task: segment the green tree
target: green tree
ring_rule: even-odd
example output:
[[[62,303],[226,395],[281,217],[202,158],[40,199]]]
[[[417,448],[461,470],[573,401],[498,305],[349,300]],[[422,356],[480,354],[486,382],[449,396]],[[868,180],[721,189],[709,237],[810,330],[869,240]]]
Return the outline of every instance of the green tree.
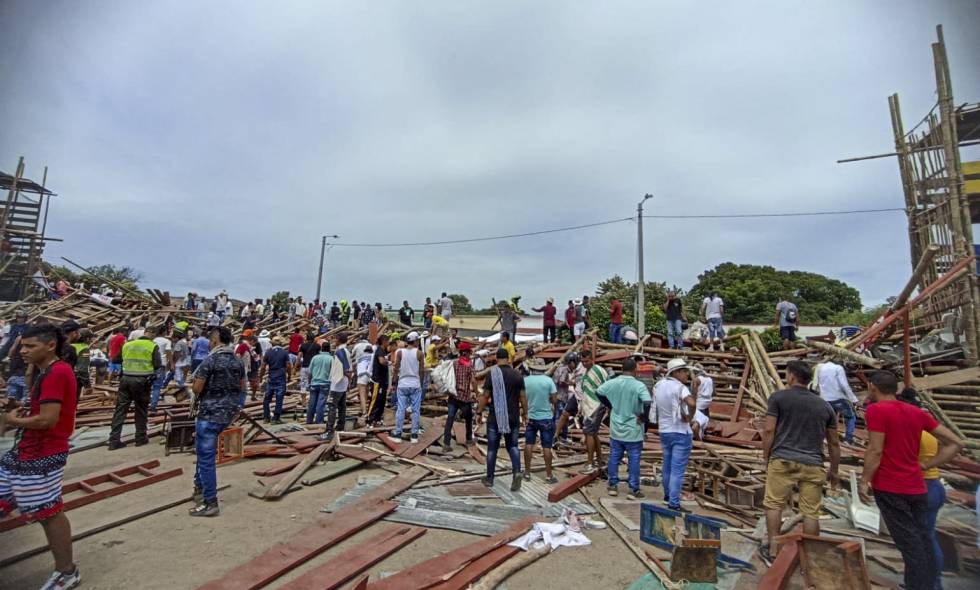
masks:
[[[637,283],[631,283],[617,275],[598,283],[594,297],[590,298],[589,311],[593,326],[598,329],[599,337],[605,337],[608,333],[608,327],[610,323],[609,309],[612,299],[618,299],[623,305],[623,324],[636,327],[636,315]],[[645,331],[664,333],[666,329],[666,318],[661,305],[666,298],[667,288],[666,283],[647,282],[644,289],[645,305]]]
[[[448,294],[448,297],[453,301],[453,310],[454,314],[468,314],[473,312],[473,308],[469,300],[465,295],[459,294]]]
[[[786,296],[798,306],[802,323],[830,323],[837,314],[862,311],[859,292],[841,281],[814,273],[799,271],[782,271],[770,266],[736,264],[728,262],[720,265],[699,275],[697,284],[691,289],[685,300],[686,307],[692,311],[698,310],[704,297],[715,291],[725,301],[726,319],[730,322],[771,323],[775,316],[775,305]]]
[[[289,295],[289,291],[277,291],[271,298],[273,304],[277,306],[279,309],[284,310],[288,304]]]

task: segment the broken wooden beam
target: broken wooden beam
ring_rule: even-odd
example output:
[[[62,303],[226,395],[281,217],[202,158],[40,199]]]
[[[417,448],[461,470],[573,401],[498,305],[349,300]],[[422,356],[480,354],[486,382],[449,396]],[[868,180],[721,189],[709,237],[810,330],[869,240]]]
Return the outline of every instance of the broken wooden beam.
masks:
[[[308,454],[304,457],[302,461],[286,474],[270,489],[260,496],[265,500],[276,500],[282,497],[302,476],[305,472],[323,457],[331,452],[336,445],[336,440],[330,441],[315,448]]]
[[[791,577],[798,567],[800,563],[799,554],[799,547],[797,541],[790,541],[784,545],[771,565],[761,579],[758,586],[758,590],[784,590],[787,586]]]
[[[549,491],[548,498],[548,502],[557,502],[569,495],[577,491],[597,478],[599,474],[599,469],[589,474],[579,474],[567,480],[556,485]]]
[[[428,529],[417,527],[404,526],[391,528],[363,542],[348,549],[279,588],[279,590],[306,590],[312,588],[320,590],[334,590],[340,587],[374,565],[426,533]]]

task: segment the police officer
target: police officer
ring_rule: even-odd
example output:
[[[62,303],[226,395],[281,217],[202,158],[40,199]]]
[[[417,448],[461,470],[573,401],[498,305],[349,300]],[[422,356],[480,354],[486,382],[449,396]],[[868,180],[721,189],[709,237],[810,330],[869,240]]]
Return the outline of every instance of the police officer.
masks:
[[[120,439],[123,424],[130,405],[134,404],[135,420],[135,446],[147,445],[147,418],[152,386],[156,372],[162,365],[157,351],[158,347],[153,341],[156,331],[155,327],[148,326],[140,338],[127,342],[122,348],[119,362],[122,364],[122,376],[120,380],[118,394],[109,437],[109,451],[127,446]]]

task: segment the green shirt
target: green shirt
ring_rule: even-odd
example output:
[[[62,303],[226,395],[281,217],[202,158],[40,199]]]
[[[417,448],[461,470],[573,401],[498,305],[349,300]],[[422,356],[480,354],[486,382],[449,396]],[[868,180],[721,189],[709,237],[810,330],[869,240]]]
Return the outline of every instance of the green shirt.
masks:
[[[643,402],[650,402],[651,398],[647,386],[632,376],[622,375],[600,385],[597,391],[599,396],[607,398],[612,406],[610,417],[610,437],[621,442],[637,442],[642,441],[644,436],[643,425],[637,421],[637,416],[643,413]]]
[[[551,396],[557,394],[557,389],[553,380],[549,377],[545,375],[531,375],[524,378],[524,386],[528,402],[528,417],[532,420],[549,420],[554,418],[554,411],[551,402]]]
[[[327,352],[321,352],[314,356],[310,363],[309,369],[310,373],[311,385],[324,386],[330,384],[330,373],[332,364],[334,359],[332,354]]]

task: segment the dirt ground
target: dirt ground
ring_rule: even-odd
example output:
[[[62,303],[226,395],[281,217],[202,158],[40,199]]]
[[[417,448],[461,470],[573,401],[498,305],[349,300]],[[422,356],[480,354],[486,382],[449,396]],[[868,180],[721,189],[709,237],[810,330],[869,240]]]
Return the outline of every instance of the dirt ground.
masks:
[[[318,485],[293,492],[274,502],[255,499],[246,494],[256,480],[252,470],[274,463],[277,459],[247,459],[218,468],[218,485],[232,485],[220,493],[221,515],[215,518],[194,518],[187,516],[188,503],[97,534],[74,543],[74,551],[85,589],[190,589],[219,576],[307,526],[315,518],[322,515],[319,509],[355,485],[359,476],[381,470],[368,465]],[[162,468],[183,467],[183,475],[67,512],[74,530],[79,531],[192,493],[194,454],[175,454],[165,457],[156,437],[150,445],[109,452],[103,447],[75,453],[69,457],[66,480],[138,460],[160,458]],[[506,580],[509,589],[531,588],[563,590],[569,586],[569,572],[573,572],[578,587],[622,589],[647,572],[611,530],[588,530],[592,546],[560,549]],[[430,528],[426,534],[369,570],[373,580],[382,572],[394,572],[482,537]],[[0,589],[38,588],[52,571],[52,556],[47,552],[0,569]],[[1,534],[0,559],[45,542],[41,526],[28,525]],[[340,543],[272,585],[272,589],[395,523],[379,521],[345,542]]]

